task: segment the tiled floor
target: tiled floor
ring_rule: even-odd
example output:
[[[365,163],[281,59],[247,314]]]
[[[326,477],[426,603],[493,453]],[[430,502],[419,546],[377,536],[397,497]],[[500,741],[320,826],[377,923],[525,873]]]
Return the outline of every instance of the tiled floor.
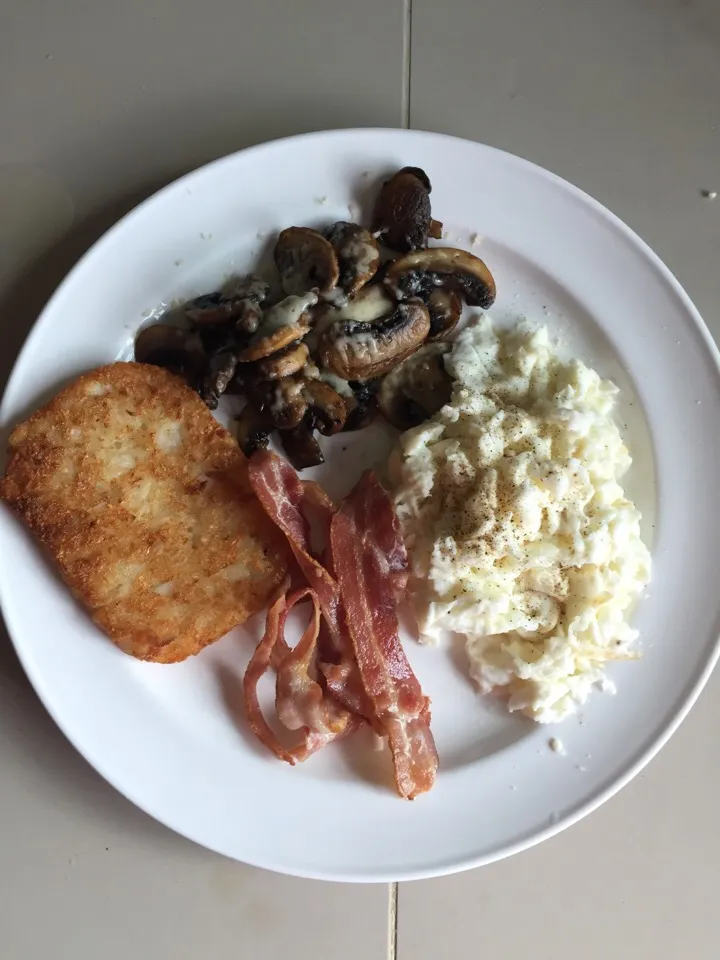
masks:
[[[0,383],[39,307],[80,252],[115,219],[156,187],[204,161],[261,140],[305,130],[340,126],[405,125],[445,131],[494,144],[546,165],[598,197],[650,242],[684,283],[716,335],[720,335],[720,203],[702,198],[701,188],[720,188],[720,7],[716,0],[372,0],[359,5],[343,0],[266,0],[261,4],[224,0],[0,1]],[[715,821],[720,798],[715,731],[720,725],[720,681],[717,676],[680,732],[647,771],[603,809],[565,834],[509,861],[459,877],[400,886],[396,930],[391,888],[345,887],[286,879],[233,864],[172,835],[114,793],[70,748],[41,709],[4,639],[0,651],[0,951],[1,960],[75,960],[316,957],[374,960],[394,955],[414,960],[482,954],[501,958],[655,960],[717,957],[718,924],[714,895],[720,881],[720,841]]]

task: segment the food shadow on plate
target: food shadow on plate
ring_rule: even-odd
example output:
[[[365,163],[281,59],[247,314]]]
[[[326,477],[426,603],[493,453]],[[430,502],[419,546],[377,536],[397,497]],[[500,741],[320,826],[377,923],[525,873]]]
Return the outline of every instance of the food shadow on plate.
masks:
[[[359,778],[367,785],[380,788],[384,791],[395,792],[395,787],[391,754],[386,742],[378,740],[368,726],[364,726],[351,736],[335,745],[338,755],[342,760],[343,765],[354,780]]]

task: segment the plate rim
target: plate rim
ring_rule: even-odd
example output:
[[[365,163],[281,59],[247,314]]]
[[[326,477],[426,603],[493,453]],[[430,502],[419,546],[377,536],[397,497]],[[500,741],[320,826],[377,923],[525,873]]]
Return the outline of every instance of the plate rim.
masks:
[[[358,127],[320,130],[268,140],[233,152],[202,165],[161,187],[126,213],[97,238],[71,267],[47,301],[33,323],[15,359],[0,402],[0,430],[4,437],[7,426],[7,408],[20,376],[24,358],[41,336],[48,317],[76,273],[136,217],[141,216],[164,195],[214,168],[231,163],[240,155],[256,154],[283,145],[312,140],[322,141],[349,136],[369,137],[388,135],[424,138],[462,144],[500,156],[502,160],[543,178],[564,190],[593,211],[629,240],[670,287],[691,319],[720,380],[720,351],[695,304],[670,269],[640,235],[604,205],[568,180],[527,159],[481,142],[427,130],[386,127]],[[390,882],[432,878],[462,872],[506,858],[536,845],[570,827],[598,808],[628,784],[662,749],[692,709],[720,658],[720,622],[719,618],[715,624],[712,648],[703,668],[687,691],[681,693],[674,711],[644,749],[613,776],[609,784],[552,824],[495,852],[435,864],[428,868],[393,872],[392,878],[384,871],[351,872],[301,869],[275,862],[274,858],[242,860],[248,865],[300,878],[356,883]],[[136,799],[133,791],[122,785],[106,770],[104,762],[78,746],[57,714],[51,692],[46,690],[16,635],[21,633],[3,597],[5,586],[0,578],[0,604],[12,645],[27,677],[43,707],[72,746],[115,790],[156,821],[187,839],[223,856],[228,856],[223,850],[193,835],[193,831],[171,825],[172,817],[158,814],[147,804]]]

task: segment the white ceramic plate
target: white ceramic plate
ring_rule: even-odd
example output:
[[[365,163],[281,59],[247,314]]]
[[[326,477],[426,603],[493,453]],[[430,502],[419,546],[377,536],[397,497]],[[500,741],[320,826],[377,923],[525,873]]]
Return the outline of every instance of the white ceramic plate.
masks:
[[[16,423],[71,376],[121,356],[144,317],[161,303],[213,289],[227,274],[250,267],[267,250],[275,230],[293,224],[319,224],[364,214],[381,176],[405,163],[424,167],[433,181],[433,213],[445,222],[449,243],[472,248],[487,261],[498,281],[497,320],[509,323],[521,314],[550,323],[571,349],[621,385],[621,414],[635,461],[629,488],[645,515],[645,535],[654,545],[654,581],[636,616],[645,656],[609,670],[618,695],[595,694],[580,717],[553,729],[511,716],[477,696],[449,651],[421,648],[406,635],[408,654],[433,704],[433,723],[442,765],[433,793],[407,804],[388,788],[385,760],[358,737],[292,769],[270,757],[248,736],[240,706],[239,681],[261,624],[255,620],[184,664],[163,667],[134,661],[114,648],[70,597],[34,544],[6,510],[0,512],[0,588],[5,617],[23,665],[41,698],[68,738],[108,781],[155,818],[205,846],[252,864],[307,877],[369,881],[426,877],[487,863],[550,836],[590,811],[630,779],[670,736],[696,697],[717,656],[720,456],[716,436],[720,415],[719,357],[693,305],[663,264],[629,229],[592,199],[537,166],[475,143],[419,132],[378,130],[321,133],[263,145],[213,163],[161,191],[121,221],[83,258],[48,304],[18,360],[0,411],[4,428]],[[348,491],[363,466],[384,458],[389,435],[377,429],[333,440],[326,467],[316,472],[335,495]],[[568,754],[560,756],[547,747],[550,736],[560,736]]]

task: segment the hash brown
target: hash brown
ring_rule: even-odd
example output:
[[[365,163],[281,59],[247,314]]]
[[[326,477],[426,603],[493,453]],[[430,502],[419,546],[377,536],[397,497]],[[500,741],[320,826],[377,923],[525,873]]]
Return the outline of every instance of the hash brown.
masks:
[[[7,474],[0,482],[0,496],[13,508],[53,557],[63,578],[103,631],[125,652],[144,660],[167,663],[185,660],[264,607],[286,571],[285,547],[249,487],[245,458],[231,434],[217,422],[199,397],[178,378],[157,366],[118,362],[81,376],[10,434]]]

